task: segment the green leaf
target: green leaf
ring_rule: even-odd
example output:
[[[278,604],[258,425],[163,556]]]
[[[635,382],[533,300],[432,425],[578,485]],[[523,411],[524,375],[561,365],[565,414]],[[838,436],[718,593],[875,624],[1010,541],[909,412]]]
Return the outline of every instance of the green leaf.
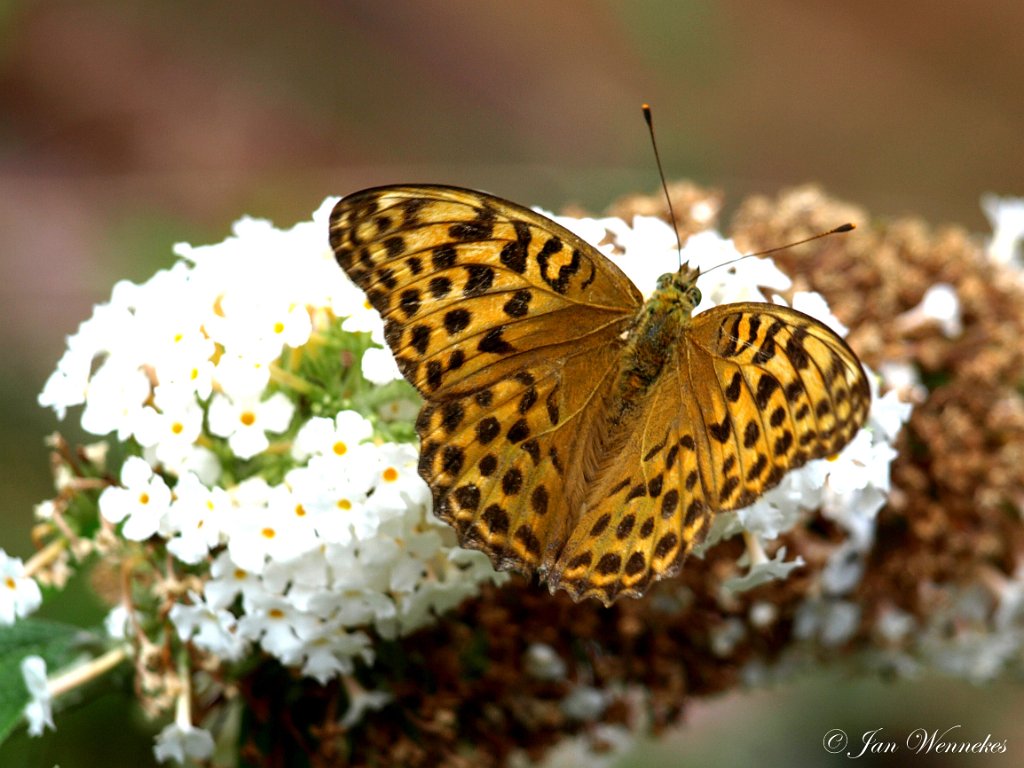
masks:
[[[75,654],[75,649],[84,634],[80,627],[54,622],[28,619],[19,621],[10,626],[0,627],[0,744],[4,741],[21,719],[23,710],[30,698],[21,673],[20,664],[22,659],[31,655],[41,656],[47,663],[48,673],[70,663]]]

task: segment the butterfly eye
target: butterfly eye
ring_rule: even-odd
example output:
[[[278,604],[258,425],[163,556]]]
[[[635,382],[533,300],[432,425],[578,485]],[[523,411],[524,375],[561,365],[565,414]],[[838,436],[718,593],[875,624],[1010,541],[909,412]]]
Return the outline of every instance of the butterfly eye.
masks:
[[[694,307],[700,304],[702,297],[701,291],[695,285],[690,292],[691,300]]]

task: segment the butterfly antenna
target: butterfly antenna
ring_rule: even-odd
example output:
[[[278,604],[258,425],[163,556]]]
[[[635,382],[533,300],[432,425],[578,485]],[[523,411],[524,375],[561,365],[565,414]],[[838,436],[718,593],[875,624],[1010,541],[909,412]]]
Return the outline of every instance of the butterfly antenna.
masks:
[[[827,231],[818,233],[810,237],[783,245],[748,254],[745,256],[760,256],[765,255],[789,248],[831,235],[852,231],[856,226],[852,223],[846,223]]]
[[[832,235],[852,231],[856,226],[852,223],[846,223],[827,231],[818,233],[804,239],[756,252],[744,254],[738,257],[716,265],[706,271],[709,272],[713,269],[717,269],[734,263],[747,258],[761,256],[776,252]]]
[[[669,193],[657,144],[653,125],[652,112],[649,104],[643,103],[642,109],[646,123],[647,124],[658,171],[662,187],[668,207],[671,223],[677,239],[677,250],[679,263],[682,267],[682,244],[676,218]]]

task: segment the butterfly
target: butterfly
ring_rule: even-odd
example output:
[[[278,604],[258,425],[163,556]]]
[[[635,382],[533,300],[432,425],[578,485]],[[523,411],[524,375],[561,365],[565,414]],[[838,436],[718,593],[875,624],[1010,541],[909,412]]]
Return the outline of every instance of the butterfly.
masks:
[[[871,399],[867,379],[856,355],[839,336],[815,319],[785,306],[749,302],[726,304],[692,316],[702,296],[696,285],[700,270],[686,266],[660,277],[648,301],[618,267],[572,232],[530,209],[484,193],[437,184],[376,187],[344,197],[332,211],[329,236],[337,261],[384,319],[384,335],[402,373],[425,399],[415,425],[421,442],[419,472],[431,488],[435,514],[455,528],[461,545],[485,552],[496,568],[540,575],[552,592],[561,587],[575,600],[593,596],[607,605],[622,595],[640,597],[652,582],[678,573],[687,554],[705,537],[715,513],[745,507],[778,482],[788,470],[839,451],[864,424]]]

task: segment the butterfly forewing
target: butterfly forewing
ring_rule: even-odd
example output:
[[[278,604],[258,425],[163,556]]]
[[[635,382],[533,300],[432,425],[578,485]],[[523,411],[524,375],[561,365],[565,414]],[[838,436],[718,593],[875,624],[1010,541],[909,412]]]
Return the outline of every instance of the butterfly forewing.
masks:
[[[405,186],[371,189],[343,198],[331,216],[331,241],[338,261],[385,319],[385,335],[404,375],[427,397],[443,397],[448,391],[472,389],[499,380],[539,357],[556,362],[568,347],[597,346],[618,335],[641,302],[640,294],[625,275],[593,248],[565,229],[534,212],[485,194],[438,186]]]

